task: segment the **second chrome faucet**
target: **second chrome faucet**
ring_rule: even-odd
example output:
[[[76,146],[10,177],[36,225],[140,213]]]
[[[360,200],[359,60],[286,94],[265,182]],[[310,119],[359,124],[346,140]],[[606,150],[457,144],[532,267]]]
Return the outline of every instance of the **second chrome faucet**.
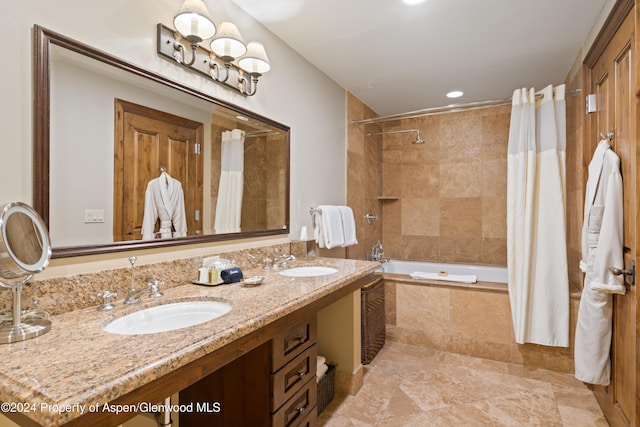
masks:
[[[131,266],[131,286],[124,301],[124,304],[135,304],[140,302],[143,292],[148,291],[151,298],[159,298],[163,296],[163,293],[160,291],[159,286],[164,284],[164,282],[157,280],[147,284],[147,287],[145,288],[136,289],[135,284],[135,271],[134,266],[137,259],[135,256],[129,257],[129,259]]]

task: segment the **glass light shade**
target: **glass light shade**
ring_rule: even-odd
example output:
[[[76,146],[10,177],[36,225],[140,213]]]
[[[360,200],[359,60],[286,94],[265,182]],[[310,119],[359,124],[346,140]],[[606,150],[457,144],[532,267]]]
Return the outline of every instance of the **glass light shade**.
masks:
[[[238,66],[250,74],[264,74],[270,70],[270,64],[263,45],[257,42],[248,42],[246,55],[241,58],[238,62]]]
[[[190,40],[194,38],[200,41],[213,37],[216,32],[216,27],[205,4],[200,0],[186,0],[174,18],[174,25],[177,31],[184,37]]]
[[[211,49],[218,57],[223,58],[228,57],[233,58],[237,58],[243,55],[247,52],[247,48],[237,27],[233,23],[227,22],[221,23],[217,33],[210,45]]]

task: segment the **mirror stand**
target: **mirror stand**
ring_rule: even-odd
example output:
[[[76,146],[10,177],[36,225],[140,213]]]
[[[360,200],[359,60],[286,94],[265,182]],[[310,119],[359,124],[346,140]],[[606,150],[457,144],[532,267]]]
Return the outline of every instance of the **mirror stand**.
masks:
[[[13,294],[12,317],[11,323],[6,322],[0,323],[0,343],[10,343],[22,341],[40,336],[49,331],[51,327],[51,323],[48,319],[48,314],[41,310],[26,312],[32,316],[22,318],[21,299],[22,286],[30,281],[32,276],[30,275],[20,282],[12,284],[8,284],[0,281],[0,286],[11,289]]]

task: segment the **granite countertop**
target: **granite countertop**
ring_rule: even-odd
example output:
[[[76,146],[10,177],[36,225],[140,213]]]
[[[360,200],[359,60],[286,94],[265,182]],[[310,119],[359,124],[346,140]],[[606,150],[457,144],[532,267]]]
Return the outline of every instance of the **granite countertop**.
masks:
[[[256,287],[245,287],[238,283],[218,286],[203,286],[187,284],[163,290],[164,296],[157,301],[145,296],[141,304],[124,306],[120,297],[114,310],[107,312],[98,311],[95,307],[63,313],[52,317],[52,328],[47,334],[34,339],[0,346],[0,399],[3,403],[2,412],[20,412],[41,425],[56,426],[63,424],[89,411],[91,405],[103,405],[212,352],[373,272],[378,268],[378,263],[354,260],[318,258],[291,263],[290,267],[305,265],[323,265],[337,268],[338,272],[330,275],[305,278],[292,278],[279,275],[275,272],[258,269],[244,271],[245,278],[252,275],[266,275],[265,283]],[[230,312],[218,318],[199,325],[159,334],[141,335],[118,335],[105,332],[101,329],[110,321],[125,314],[151,306],[170,302],[199,299],[222,300],[233,305]]]

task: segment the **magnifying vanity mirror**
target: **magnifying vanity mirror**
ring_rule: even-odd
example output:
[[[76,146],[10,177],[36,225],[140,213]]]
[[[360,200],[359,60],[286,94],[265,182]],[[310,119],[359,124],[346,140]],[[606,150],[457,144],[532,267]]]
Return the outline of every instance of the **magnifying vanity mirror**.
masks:
[[[54,258],[289,233],[289,127],[220,100],[41,27],[35,26],[35,76],[34,206],[48,225]],[[163,193],[151,187],[161,179],[171,191]],[[230,137],[235,148],[230,149]]]
[[[51,255],[51,247],[48,233],[44,222],[38,214],[29,206],[19,202],[13,202],[0,207],[0,287],[10,289],[13,294],[13,306],[11,318],[4,319],[0,324],[0,343],[8,343],[20,341],[42,335],[50,330],[51,325],[47,313],[41,310],[33,310],[22,314],[21,305],[21,298],[22,286],[28,283],[32,275],[44,271],[49,262]]]

